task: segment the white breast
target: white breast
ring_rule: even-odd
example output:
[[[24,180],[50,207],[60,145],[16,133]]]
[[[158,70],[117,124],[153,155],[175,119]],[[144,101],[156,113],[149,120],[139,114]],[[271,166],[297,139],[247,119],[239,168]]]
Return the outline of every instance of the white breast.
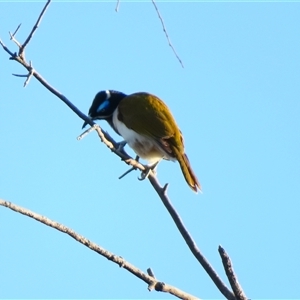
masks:
[[[149,162],[153,163],[163,158],[174,160],[174,158],[169,157],[165,151],[151,138],[142,135],[137,133],[131,129],[130,129],[123,123],[118,120],[118,107],[113,114],[113,123],[115,127],[119,133],[133,150],[135,151],[138,156],[149,161]]]

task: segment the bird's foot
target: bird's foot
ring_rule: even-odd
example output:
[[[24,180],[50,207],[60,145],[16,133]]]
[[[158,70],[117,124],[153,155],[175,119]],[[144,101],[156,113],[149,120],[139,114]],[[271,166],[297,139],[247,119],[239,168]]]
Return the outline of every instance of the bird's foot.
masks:
[[[151,172],[153,172],[155,175],[156,171],[155,170],[159,162],[160,161],[155,162],[154,164],[145,166],[145,170],[143,171],[142,172],[140,177],[138,177],[138,180],[142,181],[143,180],[147,179]]]
[[[136,167],[132,167],[119,177],[119,179],[121,179],[131,172],[131,171],[136,170]],[[136,156],[135,160],[138,162],[139,160],[139,156]],[[122,149],[123,149],[126,143],[124,140],[125,143]],[[120,144],[123,142],[119,143]]]

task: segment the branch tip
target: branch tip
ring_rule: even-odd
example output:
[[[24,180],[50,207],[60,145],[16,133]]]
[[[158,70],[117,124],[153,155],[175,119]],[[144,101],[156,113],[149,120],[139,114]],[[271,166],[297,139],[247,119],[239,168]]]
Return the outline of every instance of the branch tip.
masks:
[[[169,183],[166,183],[163,188],[162,190],[165,195],[167,190],[167,189],[169,185]]]
[[[119,177],[118,178],[118,179],[122,179],[123,178],[128,174],[134,170],[136,170],[136,167],[132,167],[124,173]]]
[[[20,43],[15,39],[14,34],[12,34],[9,30],[10,40],[11,40],[17,45],[20,50],[21,48],[22,47]],[[16,29],[15,33],[17,31]]]
[[[51,0],[48,0],[45,5],[42,11],[39,16],[37,21],[33,27],[30,33],[25,41],[21,47],[20,45],[19,56],[22,56],[25,49],[27,45],[30,41],[33,35],[37,29],[40,23],[42,18],[46,11],[48,7],[51,2]]]
[[[232,289],[236,300],[247,300],[247,298],[240,284],[239,283],[232,266],[231,260],[229,256],[221,245],[219,245],[218,250],[219,254],[220,254],[225,272]]]
[[[115,10],[117,13],[119,9],[120,0],[118,0],[117,3]]]
[[[87,135],[94,130],[96,130],[96,127],[99,125],[95,124],[97,125],[92,126],[86,130],[81,134],[77,137],[78,142],[80,140],[81,140]]]
[[[147,271],[148,275],[154,278],[155,279],[156,278],[154,274],[154,273],[151,268],[148,268]]]
[[[184,67],[183,63],[182,61],[178,55],[176,51],[171,42],[168,34],[162,17],[154,0],[152,0],[152,2],[154,6],[158,16],[161,22],[163,29],[164,32],[167,39],[168,43],[172,50],[182,67],[183,69]]]
[[[20,23],[15,31],[12,35],[14,37],[18,31],[21,26],[22,23]]]

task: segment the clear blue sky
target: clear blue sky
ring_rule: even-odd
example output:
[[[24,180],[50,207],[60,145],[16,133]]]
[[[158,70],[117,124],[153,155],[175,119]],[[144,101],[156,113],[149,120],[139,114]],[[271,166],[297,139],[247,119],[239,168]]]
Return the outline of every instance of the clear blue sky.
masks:
[[[98,90],[113,89],[128,93],[143,91],[154,93],[165,101],[172,111],[185,137],[186,151],[203,187],[203,194],[196,195],[186,185],[177,163],[163,162],[158,166],[158,178],[162,184],[169,182],[169,196],[204,254],[222,278],[226,280],[217,250],[219,243],[228,251],[241,284],[249,298],[300,298],[300,238],[299,214],[300,208],[299,180],[300,176],[300,83],[300,3],[231,2],[157,3],[174,46],[185,66],[181,68],[166,40],[159,20],[151,2],[142,3],[122,2],[116,14],[115,1],[93,3],[53,2],[25,53],[41,75],[85,113]],[[6,53],[0,49],[0,74],[1,90],[0,113],[0,198],[16,203],[64,224],[144,270],[151,267],[159,279],[205,299],[223,297],[189,251],[171,219],[149,183],[137,181],[138,172],[134,172],[121,180],[117,178],[128,168],[101,143],[94,132],[79,142],[75,139],[81,132],[82,120],[33,78],[24,90],[22,79],[10,75],[14,73],[25,74],[25,70],[15,62],[9,61]],[[172,296],[149,291],[144,283],[65,235],[0,206],[1,272],[0,298],[142,298],[165,299]],[[18,24],[23,23],[17,37],[23,42],[45,3],[22,3],[0,2],[0,37],[11,50],[17,50],[9,40],[8,31],[14,31]],[[102,121],[103,128],[112,133],[108,125]]]

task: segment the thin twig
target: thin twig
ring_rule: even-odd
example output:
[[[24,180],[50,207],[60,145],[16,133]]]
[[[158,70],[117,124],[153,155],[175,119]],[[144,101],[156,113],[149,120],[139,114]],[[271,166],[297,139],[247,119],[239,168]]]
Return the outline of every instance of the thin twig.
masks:
[[[156,278],[152,269],[150,268],[148,268],[147,271],[148,275],[154,278]]]
[[[27,73],[26,75],[16,74],[12,73],[13,76],[18,77],[22,77],[22,78],[26,77],[27,79],[28,75]]]
[[[15,31],[12,35],[14,37],[18,31],[21,26],[21,23],[20,23]]]
[[[220,245],[218,249],[219,253],[221,257],[224,268],[228,279],[233,290],[235,296],[237,300],[248,300],[240,284],[239,283],[234,271],[233,268],[229,255],[226,252],[224,248]]]
[[[152,0],[152,2],[154,6],[160,20],[163,28],[163,30],[166,36],[168,43],[176,57],[180,63],[182,67],[183,69],[184,67],[183,63],[182,61],[175,50],[175,49],[172,44],[171,42],[168,34],[162,17],[154,0]]]
[[[21,25],[21,23],[20,23],[17,28],[13,34],[12,35],[10,31],[9,33],[10,37],[10,41],[11,40],[16,43],[16,44],[19,48],[19,49],[21,48],[21,44],[15,39],[15,36],[19,29]]]
[[[16,54],[10,51],[7,47],[0,38],[0,45],[2,46],[3,50],[7,52],[10,56],[10,59],[13,59],[14,56],[16,56]]]
[[[16,40],[15,35],[16,31],[17,32],[20,25],[19,25],[17,29],[14,33],[13,35],[10,31],[9,33],[10,37],[10,41],[11,40],[17,45],[19,49],[22,47],[20,43]]]
[[[42,11],[39,16],[37,21],[31,31],[27,38],[21,47],[19,53],[19,54],[21,57],[23,53],[25,49],[25,48],[31,39],[33,35],[37,29],[42,19],[42,18],[51,2],[51,0],[48,0],[45,5]]]
[[[149,285],[153,285],[156,291],[159,291],[169,293],[181,299],[198,299],[198,298],[179,289],[173,286],[164,283],[157,280],[153,277],[143,272],[132,264],[127,261],[121,257],[116,255],[84,237],[66,226],[34,212],[22,207],[7,201],[0,199],[0,205],[8,208],[14,211],[34,219],[40,222],[57,230],[67,234],[80,243],[104,257],[113,262],[117,264],[148,284]]]
[[[117,13],[119,9],[120,0],[117,0],[117,4],[115,10]]]
[[[210,264],[208,262],[201,253],[196,244],[184,226],[178,214],[170,203],[170,201],[166,195],[166,188],[161,187],[157,179],[151,171],[148,178],[160,197],[173,219],[180,232],[194,255],[198,260],[209,275],[220,291],[226,298],[231,300],[236,299],[232,293],[221,280]],[[113,152],[120,157],[128,164],[144,172],[145,167],[141,164],[122,151],[119,151],[117,143],[110,137],[108,133],[101,130],[100,126],[93,122],[89,117],[84,114],[72,103],[63,95],[53,87],[35,70],[33,75],[39,82],[60,99],[82,119],[92,126],[94,126],[102,142]],[[24,60],[17,56],[10,57],[24,66],[28,71],[31,67]],[[4,50],[11,54],[11,52],[3,45]]]
[[[86,130],[76,138],[78,139],[76,140],[80,141],[82,139],[92,131],[96,129],[95,126],[92,126]]]

